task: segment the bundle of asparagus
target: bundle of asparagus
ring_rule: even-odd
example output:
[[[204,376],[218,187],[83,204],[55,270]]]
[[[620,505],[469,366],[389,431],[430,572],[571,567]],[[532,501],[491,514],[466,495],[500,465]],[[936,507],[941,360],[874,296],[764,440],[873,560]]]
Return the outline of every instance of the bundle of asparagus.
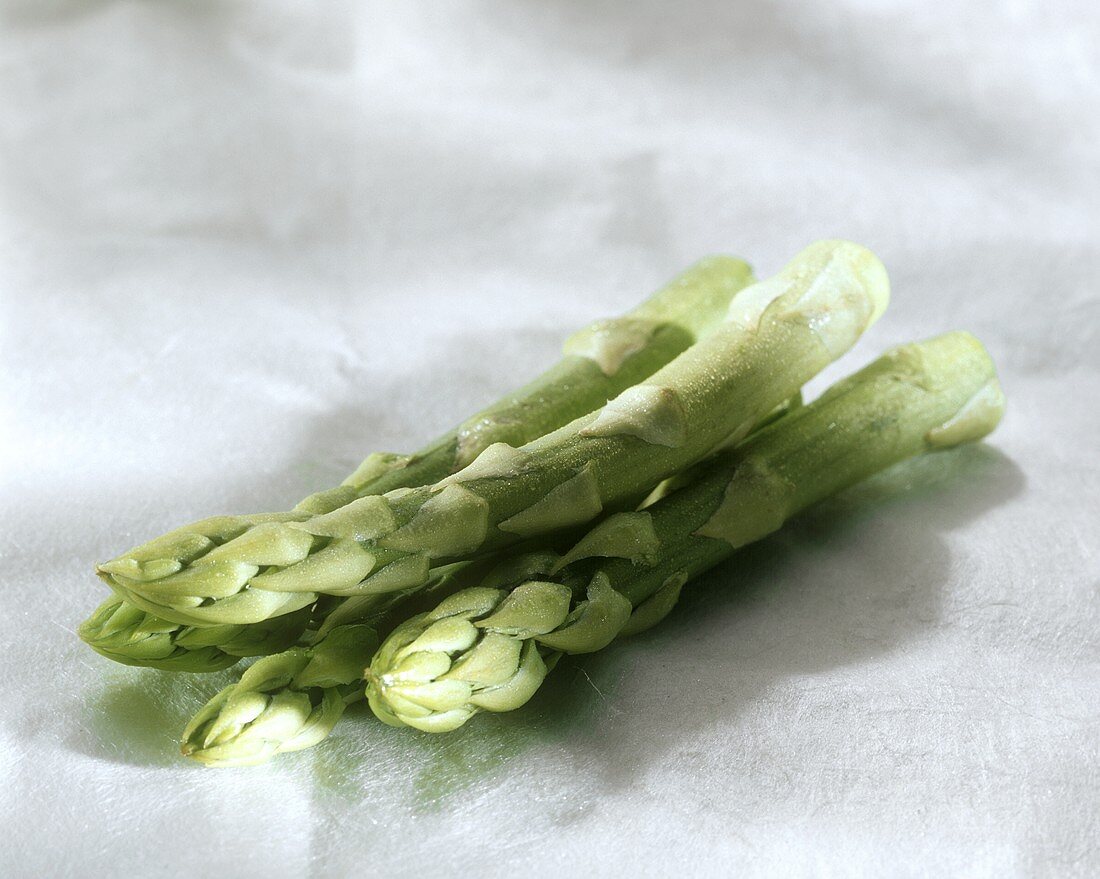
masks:
[[[184,732],[182,752],[212,766],[247,764],[315,744],[330,732],[348,703],[365,696],[381,721],[431,732],[453,730],[478,712],[517,709],[533,695],[561,653],[588,653],[657,623],[672,609],[684,584],[809,505],[912,454],[978,440],[995,427],[1004,406],[992,363],[979,342],[962,332],[895,349],[805,407],[795,405],[802,384],[847,350],[883,312],[889,295],[885,269],[872,253],[846,241],[825,241],[805,249],[778,276],[753,285],[746,264],[729,258],[704,261],[627,317],[595,325],[570,339],[562,362],[527,387],[483,412],[414,456],[372,455],[342,486],[309,497],[289,513],[213,518],[172,532],[97,568],[115,594],[81,629],[81,636],[110,659],[174,670],[206,671],[229,666],[243,656],[265,655],[203,708]]]

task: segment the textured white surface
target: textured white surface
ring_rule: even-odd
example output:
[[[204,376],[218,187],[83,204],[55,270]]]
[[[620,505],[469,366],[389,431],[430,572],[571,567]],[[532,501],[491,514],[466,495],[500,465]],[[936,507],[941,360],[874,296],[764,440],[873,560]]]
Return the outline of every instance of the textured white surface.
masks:
[[[22,2],[5,2],[0,40],[0,373],[2,377],[0,761],[0,876],[404,875],[1093,876],[1100,872],[1100,685],[1098,681],[1100,277],[1100,15],[1092,0],[932,3],[921,0],[555,3]],[[842,497],[690,588],[666,625],[604,654],[564,665],[528,708],[439,738],[387,729],[357,710],[324,747],[253,770],[210,771],[176,757],[176,738],[189,714],[229,677],[183,678],[114,666],[81,646],[71,631],[102,596],[90,565],[170,526],[211,513],[284,507],[343,476],[370,449],[409,450],[552,360],[563,335],[589,319],[620,311],[702,253],[731,250],[770,273],[812,238],[846,236],[875,248],[893,274],[893,307],[833,377],[893,343],[960,326],[980,335],[999,359],[1011,412],[989,445],[921,461]]]

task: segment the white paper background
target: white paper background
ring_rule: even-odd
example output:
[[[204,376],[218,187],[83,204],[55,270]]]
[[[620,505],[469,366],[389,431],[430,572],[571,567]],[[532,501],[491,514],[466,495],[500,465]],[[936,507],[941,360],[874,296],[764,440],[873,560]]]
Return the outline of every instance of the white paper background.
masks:
[[[23,2],[5,3],[0,38],[0,367],[2,379],[0,758],[0,875],[11,876],[593,875],[1090,876],[1100,871],[1100,687],[1098,683],[1100,276],[1100,17],[1093,2],[655,2]],[[999,362],[1012,410],[991,443],[905,467],[822,508],[699,583],[660,630],[563,667],[529,707],[439,738],[386,729],[358,709],[325,746],[251,770],[209,771],[176,757],[176,738],[188,716],[229,677],[184,678],[112,665],[80,645],[71,631],[103,595],[90,566],[148,536],[211,513],[287,507],[310,490],[336,482],[370,449],[409,450],[552,361],[567,330],[627,307],[694,258],[715,250],[741,253],[768,274],[811,239],[841,235],[869,244],[887,261],[895,287],[891,312],[832,377],[894,343],[962,326],[983,337]]]

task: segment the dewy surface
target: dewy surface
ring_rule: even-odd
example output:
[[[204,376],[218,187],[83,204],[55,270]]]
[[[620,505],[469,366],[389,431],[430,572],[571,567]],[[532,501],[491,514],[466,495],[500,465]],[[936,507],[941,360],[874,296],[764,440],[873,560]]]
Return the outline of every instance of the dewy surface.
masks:
[[[490,877],[692,873],[707,876],[922,875],[1086,877],[1098,874],[1098,531],[1100,512],[1097,303],[1100,88],[1095,61],[1100,15],[1094,3],[988,4],[723,2],[604,4],[375,3],[141,4],[9,0],[2,13],[0,99],[0,498],[3,668],[0,672],[0,876],[312,876],[482,874]],[[806,242],[829,234],[867,243],[888,265],[895,294],[887,316],[811,393],[895,344],[961,326],[980,336],[996,359],[1010,407],[992,442],[907,466],[816,511],[691,587],[659,628],[588,658],[564,661],[526,708],[435,738],[387,728],[353,707],[325,745],[251,770],[207,770],[177,755],[186,720],[231,677],[182,677],[118,666],[93,654],[72,632],[105,593],[88,577],[88,564],[181,523],[219,512],[283,508],[352,472],[366,448],[412,450],[557,359],[562,336],[597,315],[618,314],[702,253],[741,253],[767,276]]]

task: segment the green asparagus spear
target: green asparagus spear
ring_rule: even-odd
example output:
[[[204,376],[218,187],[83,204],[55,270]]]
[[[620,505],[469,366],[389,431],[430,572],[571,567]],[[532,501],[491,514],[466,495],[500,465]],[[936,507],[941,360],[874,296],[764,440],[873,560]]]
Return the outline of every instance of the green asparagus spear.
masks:
[[[312,604],[318,594],[349,595],[405,589],[425,581],[431,566],[501,549],[520,540],[588,522],[605,510],[622,506],[663,479],[705,457],[714,448],[742,436],[821,369],[848,349],[887,306],[888,282],[884,266],[871,252],[850,242],[826,241],[808,247],[774,278],[750,288],[733,300],[727,321],[644,382],[627,389],[601,409],[520,448],[494,442],[462,470],[434,485],[360,498],[332,512],[303,519],[284,516],[226,533],[224,525],[176,533],[99,568],[115,589],[140,606],[171,620],[199,625],[255,622]],[[192,546],[186,553],[177,550],[190,539]]]
[[[563,359],[530,383],[489,406],[412,456],[376,454],[368,457],[340,488],[309,497],[296,508],[314,513],[325,513],[363,496],[434,483],[471,463],[485,449],[497,442],[520,446],[602,406],[607,400],[656,372],[722,323],[734,296],[755,281],[748,263],[729,256],[713,256],[696,263],[639,306],[622,317],[598,321],[574,334],[564,344]]]
[[[509,591],[495,583],[456,592],[434,609],[397,627],[374,656],[368,674],[367,695],[373,710],[384,722],[437,732],[455,729],[480,710],[503,711],[518,707],[531,698],[558,654],[598,651],[617,636],[649,628],[671,610],[685,582],[731,555],[738,548],[766,536],[804,508],[907,457],[980,439],[995,427],[1003,413],[1003,398],[991,359],[977,340],[962,331],[896,349],[826,392],[819,400],[758,433],[741,446],[720,454],[696,472],[695,480],[642,511],[617,514],[606,519],[548,569]],[[593,565],[581,590],[576,587],[576,574]]]
[[[611,397],[660,368],[723,320],[732,297],[754,281],[748,264],[733,257],[717,256],[702,260],[681,274],[641,305],[620,318],[600,321],[581,330],[566,341],[563,359],[525,387],[511,393],[412,456],[372,453],[340,487],[312,495],[297,505],[293,519],[331,511],[358,497],[435,482],[467,464],[490,443],[501,441],[522,444],[597,408]],[[97,652],[123,663],[186,671],[211,671],[231,665],[241,656],[278,652],[291,644],[304,628],[303,609],[255,633],[237,626],[212,626],[206,635],[198,635],[198,626],[158,616],[156,606],[128,602],[124,588],[80,627],[80,634]],[[160,539],[183,559],[213,547],[212,543],[269,517],[220,517]]]

